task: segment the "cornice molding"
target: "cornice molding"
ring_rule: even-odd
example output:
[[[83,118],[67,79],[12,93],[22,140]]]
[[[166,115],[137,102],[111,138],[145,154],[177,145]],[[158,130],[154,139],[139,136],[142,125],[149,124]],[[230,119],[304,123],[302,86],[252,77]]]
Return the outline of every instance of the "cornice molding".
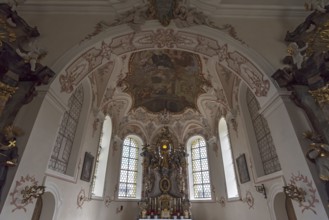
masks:
[[[128,0],[123,2],[119,1],[113,2],[108,0],[92,1],[39,1],[28,0],[22,5],[18,6],[19,13],[34,14],[77,14],[100,15],[105,15],[111,13],[117,14],[126,11],[131,8],[139,6],[143,4],[143,0],[136,0],[132,2]],[[204,3],[198,0],[191,0],[189,5],[198,9],[208,15],[215,18],[225,17],[230,18],[243,18],[247,17],[252,18],[280,18],[285,17],[294,18],[305,18],[310,12],[306,11],[302,6],[292,6],[288,7],[282,6],[253,5],[219,4]]]

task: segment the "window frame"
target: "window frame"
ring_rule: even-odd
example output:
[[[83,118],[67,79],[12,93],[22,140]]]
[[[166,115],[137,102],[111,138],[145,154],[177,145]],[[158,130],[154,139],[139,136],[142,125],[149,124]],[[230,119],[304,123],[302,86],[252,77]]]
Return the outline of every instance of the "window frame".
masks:
[[[196,135],[192,137],[187,141],[187,147],[188,159],[187,157],[188,163],[188,182],[189,188],[188,186],[189,192],[189,196],[191,201],[200,202],[209,202],[213,201],[212,183],[210,171],[209,158],[209,148],[208,146],[205,138],[199,135]],[[204,143],[205,141],[205,146],[207,155],[208,169],[209,180],[210,192],[210,197],[208,198],[196,198],[194,195],[194,182],[192,159],[192,143],[199,139],[203,139]]]
[[[222,162],[224,173],[224,178],[226,191],[226,195],[227,201],[236,201],[241,199],[240,187],[237,176],[236,167],[236,163],[235,163],[233,150],[230,138],[230,134],[228,125],[226,119],[223,117],[219,120],[218,125],[218,133],[220,148],[221,152]],[[223,146],[223,143],[221,139],[221,131],[220,126],[221,121],[224,121],[225,124],[224,125],[227,133],[225,134],[229,145],[229,149],[230,153],[233,170],[234,177],[235,181],[234,181],[236,186],[237,196],[229,197],[228,189],[228,185],[231,185],[231,183],[228,183],[227,178],[227,171],[226,166],[224,162]]]
[[[121,145],[120,156],[119,164],[118,181],[118,188],[116,198],[121,201],[139,201],[142,197],[142,183],[143,171],[142,162],[140,154],[142,153],[142,148],[143,142],[141,138],[136,135],[127,135],[123,140]],[[137,161],[137,168],[136,187],[136,197],[119,197],[120,185],[120,181],[122,166],[121,167],[123,156],[123,148],[124,142],[127,138],[131,138],[135,140],[138,146]]]
[[[77,90],[77,89],[81,89],[83,93],[83,98],[82,105],[78,122],[75,132],[73,140],[73,144],[71,150],[70,158],[66,168],[70,170],[63,173],[59,172],[48,167],[50,163],[51,158],[51,154],[53,153],[60,130],[64,119],[64,115],[71,109],[67,102],[65,105],[56,95],[50,92],[48,97],[52,100],[52,103],[62,111],[62,115],[60,121],[59,119],[58,128],[56,134],[54,138],[53,147],[50,155],[49,155],[47,167],[46,171],[46,175],[61,179],[68,182],[76,182],[78,178],[79,164],[79,160],[81,152],[81,146],[83,143],[84,135],[82,135],[86,132],[85,128],[87,121],[79,120],[83,117],[86,117],[89,112],[90,104],[89,85],[89,81],[83,81],[74,91],[73,93],[68,96],[66,100],[69,101],[69,100]],[[74,154],[73,159],[71,158]]]
[[[267,122],[263,115],[259,113],[260,107],[259,103],[257,99],[250,89],[247,89],[245,95],[245,101],[247,112],[248,117],[251,123],[252,133],[254,135],[254,139],[256,143],[257,148],[256,152],[258,152],[258,159],[262,166],[261,173],[258,169],[257,176],[267,176],[281,171],[282,169],[281,164],[279,160],[273,140],[272,135]],[[271,155],[270,159],[266,159],[266,156],[263,155],[261,144],[259,143],[264,142],[266,147],[271,149],[269,151]],[[273,165],[273,171],[266,172],[270,170],[266,168],[266,163],[271,163],[276,162],[280,169]],[[257,122],[262,125],[260,129],[258,129],[261,132],[257,132],[257,127],[256,126]],[[252,106],[251,102],[256,102],[256,107]],[[252,108],[256,108],[256,111],[252,112]],[[273,156],[273,148],[275,153],[275,156]],[[269,152],[264,152],[267,153]]]

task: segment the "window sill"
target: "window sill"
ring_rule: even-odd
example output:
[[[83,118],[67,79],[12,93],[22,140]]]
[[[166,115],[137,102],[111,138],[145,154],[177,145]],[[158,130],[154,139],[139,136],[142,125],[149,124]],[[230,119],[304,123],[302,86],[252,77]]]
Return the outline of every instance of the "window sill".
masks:
[[[255,183],[255,184],[264,182],[275,179],[279,178],[284,175],[283,174],[282,170],[281,169],[280,171],[277,171],[277,172],[262,176],[256,178]]]
[[[94,200],[100,201],[104,201],[104,197],[98,196],[91,196],[91,199]]]
[[[141,198],[130,198],[132,199],[128,198],[116,198],[115,201],[120,202],[140,202],[141,200]]]
[[[210,202],[214,202],[214,200],[210,198],[208,199],[190,199],[190,202],[198,203],[201,202],[199,203]]]
[[[226,201],[229,202],[234,202],[241,201],[241,197],[235,197],[233,198],[226,198]]]
[[[47,169],[45,173],[48,176],[56,178],[67,182],[76,183],[77,181],[77,176],[72,176],[64,174],[48,169]]]

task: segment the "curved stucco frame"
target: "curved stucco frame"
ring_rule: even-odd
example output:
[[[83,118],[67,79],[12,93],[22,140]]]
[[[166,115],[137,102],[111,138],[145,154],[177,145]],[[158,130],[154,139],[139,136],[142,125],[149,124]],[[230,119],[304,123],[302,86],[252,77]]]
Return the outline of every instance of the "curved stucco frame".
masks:
[[[268,191],[268,195],[267,204],[269,208],[269,212],[270,214],[271,220],[279,220],[276,216],[274,204],[275,200],[275,198],[279,193],[283,193],[283,189],[284,183],[282,178],[281,180],[283,181],[279,181],[271,185],[271,186]]]
[[[45,186],[45,192],[49,192],[54,196],[55,200],[55,205],[54,212],[52,220],[57,220],[59,215],[60,211],[63,201],[61,193],[56,184],[52,182],[48,181],[46,181]]]
[[[123,65],[118,58],[135,51],[155,49],[174,49],[183,50],[201,55],[213,60],[212,65],[217,62],[227,67],[233,73],[243,80],[254,93],[262,106],[272,98],[277,92],[277,89],[269,76],[275,70],[272,65],[255,51],[223,32],[219,30],[205,26],[194,26],[182,29],[177,28],[173,23],[164,29],[157,21],[148,21],[142,27],[140,32],[135,32],[126,25],[115,26],[72,48],[57,61],[51,68],[58,74],[51,85],[52,91],[56,91],[58,97],[64,96],[70,94],[83,79],[87,77],[101,66],[107,64],[112,70],[111,74],[118,71],[117,63]],[[112,81],[117,79],[110,76]],[[102,96],[105,94],[98,94]]]

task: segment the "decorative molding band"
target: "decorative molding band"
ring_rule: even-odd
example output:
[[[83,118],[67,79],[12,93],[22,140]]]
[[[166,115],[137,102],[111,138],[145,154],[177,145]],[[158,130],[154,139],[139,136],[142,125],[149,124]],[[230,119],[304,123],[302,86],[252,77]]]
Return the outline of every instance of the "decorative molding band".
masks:
[[[85,1],[79,0],[81,1],[27,1],[22,5],[18,6],[18,11],[21,13],[34,13],[41,14],[45,13],[56,14],[107,14],[112,13],[116,14],[138,6],[144,4],[139,1],[131,2],[129,1],[113,3],[109,1]],[[244,17],[256,18],[263,17],[261,18],[296,17],[298,18],[305,17],[311,12],[306,11],[302,6],[275,6],[271,5],[267,6],[263,5],[247,5],[219,4],[214,5],[210,3],[206,4],[199,1],[194,1],[190,3],[190,7],[196,7],[203,11],[206,14],[210,15],[215,18],[219,17],[238,18],[246,18]]]

